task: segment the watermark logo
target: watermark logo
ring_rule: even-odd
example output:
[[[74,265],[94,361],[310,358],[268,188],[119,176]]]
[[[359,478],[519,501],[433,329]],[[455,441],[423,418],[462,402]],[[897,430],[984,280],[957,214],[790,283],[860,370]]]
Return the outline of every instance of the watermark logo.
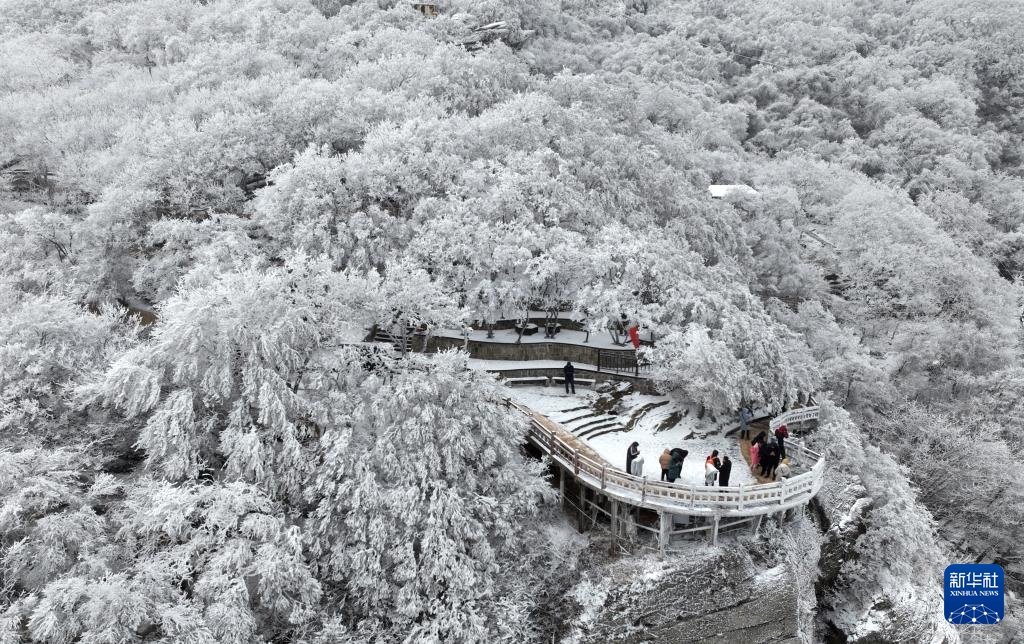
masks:
[[[1002,621],[1004,613],[1004,571],[998,564],[953,564],[946,567],[944,574],[944,608],[946,621],[953,624],[996,624]]]

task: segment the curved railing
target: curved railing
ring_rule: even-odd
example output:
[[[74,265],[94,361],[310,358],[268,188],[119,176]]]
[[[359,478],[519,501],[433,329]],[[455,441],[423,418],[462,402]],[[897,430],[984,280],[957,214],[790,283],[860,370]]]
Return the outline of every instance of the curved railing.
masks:
[[[565,439],[574,436],[546,417],[520,404],[510,401],[511,405],[527,415],[530,420],[528,439],[588,487],[634,506],[694,516],[753,516],[767,514],[805,504],[817,494],[823,484],[825,461],[821,454],[808,448],[800,440],[787,440],[786,452],[792,466],[809,468],[801,474],[774,483],[731,486],[706,486],[662,482],[634,476],[580,451]],[[817,419],[818,406],[789,410],[774,419],[770,426]]]
[[[813,406],[802,407],[789,410],[771,419],[769,427],[773,433],[779,426],[805,422],[818,419],[819,407],[815,405]]]

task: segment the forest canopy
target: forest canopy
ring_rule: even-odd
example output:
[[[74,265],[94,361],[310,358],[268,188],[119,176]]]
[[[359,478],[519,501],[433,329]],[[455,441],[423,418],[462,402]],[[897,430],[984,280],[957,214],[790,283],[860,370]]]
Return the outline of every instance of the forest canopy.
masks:
[[[355,346],[375,324],[455,328],[552,308],[584,314],[596,333],[625,313],[660,339],[646,354],[660,389],[724,416],[751,400],[775,411],[813,391],[828,411],[815,438],[830,457],[832,485],[865,491],[865,528],[817,601],[821,619],[847,639],[932,631],[941,561],[1000,562],[1020,590],[1024,499],[1013,484],[1022,442],[1021,277],[1024,266],[1024,50],[1019,46],[1024,4],[1008,0],[859,0],[843,3],[633,0],[622,2],[442,0],[434,18],[396,0],[234,1],[0,0],[0,517],[0,642],[531,641],[542,636],[535,612],[548,563],[560,553],[543,526],[557,521],[541,466],[521,453],[524,424],[504,408],[501,388],[455,353],[366,358]],[[712,199],[710,184],[746,184],[757,192]],[[505,27],[482,41],[476,28],[497,21]]]

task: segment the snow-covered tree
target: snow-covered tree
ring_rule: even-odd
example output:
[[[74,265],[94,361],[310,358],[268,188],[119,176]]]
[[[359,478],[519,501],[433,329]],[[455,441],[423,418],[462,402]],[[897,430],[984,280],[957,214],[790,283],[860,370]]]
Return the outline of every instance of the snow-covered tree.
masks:
[[[749,376],[744,362],[738,359],[723,341],[712,338],[706,328],[695,324],[689,326],[684,333],[674,333],[660,339],[656,352],[655,376],[664,390],[678,391],[685,400],[689,400],[718,412],[729,412],[739,407],[743,400],[744,382]]]
[[[339,585],[344,600],[339,613],[362,639],[428,642],[473,641],[523,637],[525,610],[529,603],[522,582],[530,575],[532,522],[540,505],[550,494],[539,476],[539,465],[527,463],[520,452],[525,421],[503,406],[501,388],[486,374],[466,369],[464,354],[446,353],[430,359],[417,357],[394,364],[390,374],[372,370],[351,378],[352,388],[338,403],[344,407],[343,420],[326,430],[322,438],[323,452],[307,496],[317,506],[308,525],[314,536],[313,549],[324,577]]]
[[[83,421],[74,396],[74,388],[93,377],[114,354],[133,345],[133,325],[124,321],[122,313],[113,306],[94,314],[62,294],[36,294],[20,292],[5,284],[0,284],[0,296],[7,304],[0,313],[0,430],[7,436],[6,445],[11,446],[27,441],[52,444],[66,440],[70,434],[79,434],[81,429],[70,425]]]
[[[243,483],[178,485],[142,478],[128,486],[107,474],[91,476],[80,453],[61,451],[0,453],[4,468],[0,488],[4,521],[0,541],[6,609],[0,622],[0,636],[4,641],[51,642],[86,641],[111,644],[152,638],[167,641],[244,643],[301,635],[316,615],[322,591],[304,558],[302,531],[284,520],[282,510],[255,487]]]
[[[326,258],[314,260],[298,255],[279,267],[252,267],[215,276],[194,272],[182,281],[178,293],[160,307],[160,320],[150,340],[116,359],[103,379],[87,390],[131,417],[145,421],[137,443],[146,450],[149,464],[171,479],[195,479],[203,468],[225,469],[230,476],[264,485],[266,489],[294,495],[300,491],[304,473],[311,468],[303,446],[329,420],[330,410],[319,400],[300,392],[318,369],[318,357],[331,346],[361,338],[377,281],[351,277],[334,271]]]

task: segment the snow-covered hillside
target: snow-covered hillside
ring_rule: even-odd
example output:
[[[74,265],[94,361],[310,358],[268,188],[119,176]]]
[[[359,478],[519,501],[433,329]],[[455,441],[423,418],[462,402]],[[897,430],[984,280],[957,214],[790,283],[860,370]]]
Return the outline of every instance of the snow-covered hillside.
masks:
[[[1009,642],[1022,637],[1024,498],[1018,455],[1024,450],[1024,289],[1024,3],[1014,0],[697,1],[403,0],[0,0],[0,642],[248,642],[369,643],[735,641],[752,642]],[[829,466],[797,506],[726,527],[722,500],[697,528],[723,538],[688,542],[693,558],[659,552],[676,519],[649,507],[601,512],[560,503],[558,471],[528,448],[522,412],[505,404],[510,394],[551,415],[620,468],[629,442],[638,441],[650,478],[665,446],[689,449],[683,480],[693,482],[709,449],[732,454],[734,483],[749,479],[731,429],[745,404],[774,416],[809,399],[821,406],[801,437]],[[999,626],[960,627],[943,621],[943,569],[956,561],[1001,565],[1010,591]],[[534,371],[555,379],[568,359],[595,379],[644,390],[617,399],[503,385],[485,370]],[[540,318],[562,321],[559,333],[545,339]]]

